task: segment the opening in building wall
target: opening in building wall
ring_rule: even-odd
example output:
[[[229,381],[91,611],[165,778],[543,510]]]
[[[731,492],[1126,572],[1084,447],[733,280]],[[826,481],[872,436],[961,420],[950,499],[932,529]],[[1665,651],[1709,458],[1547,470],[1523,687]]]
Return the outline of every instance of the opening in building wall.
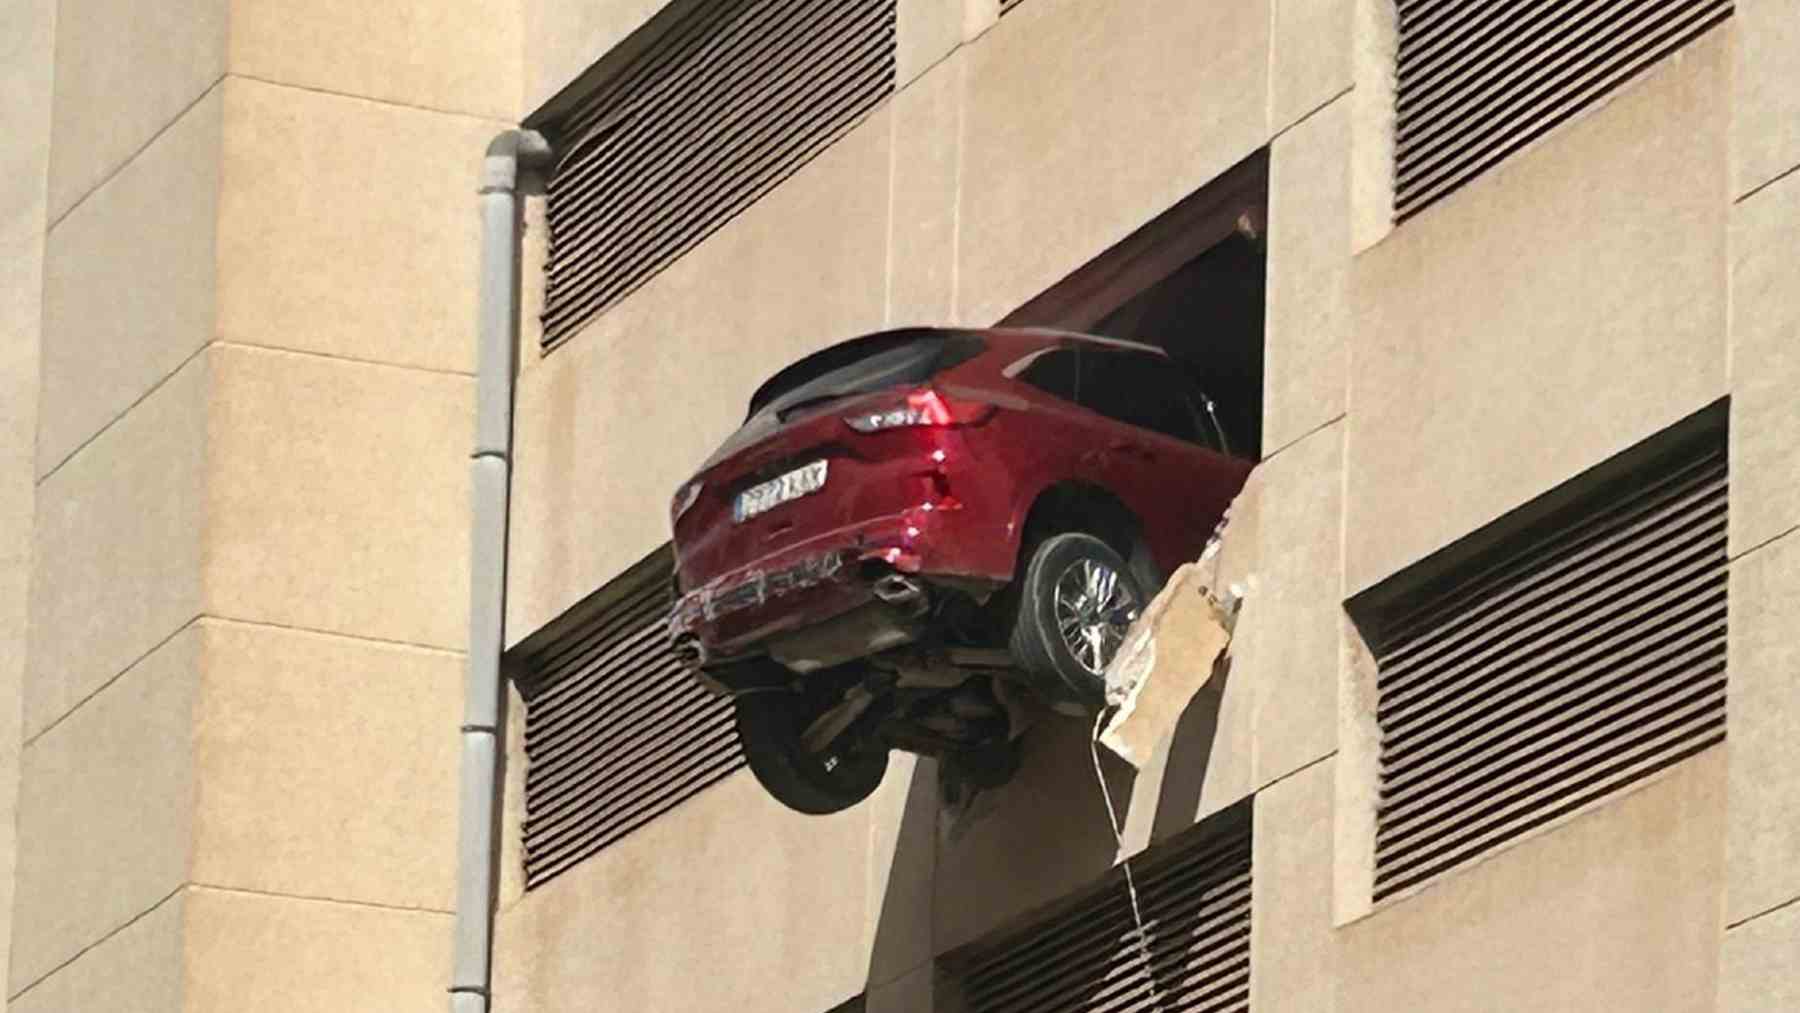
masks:
[[[507,670],[525,703],[525,751],[528,762],[522,832],[526,888],[536,889],[745,765],[729,702],[706,691],[673,654],[665,631],[671,600],[672,556],[666,545],[506,652]]]
[[[1138,900],[1135,914],[1122,867],[1111,871],[1098,882],[1045,910],[1037,911],[945,957],[942,964],[956,984],[967,1013],[1059,1009],[1109,1013],[1139,1010],[1243,1010],[1249,1003],[1253,803],[1247,799],[1205,819],[1182,834],[1130,860]]]
[[[1562,816],[1578,811],[1723,740],[1726,732],[1727,510],[1726,403],[1720,401],[1348,601],[1346,605],[1376,661],[1379,755],[1373,899],[1381,900],[1472,860]]]
[[[1164,349],[1197,379],[1214,401],[1234,454],[1260,460],[1263,398],[1268,155],[1264,149],[1230,169],[1003,319],[1002,325],[1058,327],[1155,345]]]

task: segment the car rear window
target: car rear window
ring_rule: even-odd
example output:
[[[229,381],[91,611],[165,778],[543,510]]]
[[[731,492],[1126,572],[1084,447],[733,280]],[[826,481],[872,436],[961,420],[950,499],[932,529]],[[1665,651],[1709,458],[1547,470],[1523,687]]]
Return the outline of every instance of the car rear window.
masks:
[[[976,334],[951,331],[912,330],[876,334],[827,348],[782,370],[760,387],[750,401],[747,419],[769,410],[778,415],[803,404],[920,383],[979,354],[985,349],[985,342]]]

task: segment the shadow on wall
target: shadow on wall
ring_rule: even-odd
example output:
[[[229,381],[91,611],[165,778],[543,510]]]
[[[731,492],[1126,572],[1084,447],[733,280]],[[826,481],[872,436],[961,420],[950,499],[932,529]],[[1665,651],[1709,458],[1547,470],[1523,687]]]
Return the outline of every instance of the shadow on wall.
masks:
[[[1054,716],[1033,727],[1023,739],[1020,771],[1010,783],[957,805],[948,804],[935,762],[917,760],[894,826],[876,839],[893,842],[891,853],[880,847],[872,857],[874,882],[886,881],[874,927],[866,987],[869,1013],[979,1013],[980,1005],[956,994],[956,982],[932,971],[933,959],[995,933],[1010,934],[1051,915],[1114,867],[1120,853],[1089,752],[1090,721]],[[1193,826],[1215,741],[1226,671],[1221,671],[1185,710],[1169,742],[1156,792],[1138,792],[1139,799],[1155,799],[1149,837],[1157,841]],[[1126,825],[1139,773],[1101,747],[1101,765],[1122,827]]]

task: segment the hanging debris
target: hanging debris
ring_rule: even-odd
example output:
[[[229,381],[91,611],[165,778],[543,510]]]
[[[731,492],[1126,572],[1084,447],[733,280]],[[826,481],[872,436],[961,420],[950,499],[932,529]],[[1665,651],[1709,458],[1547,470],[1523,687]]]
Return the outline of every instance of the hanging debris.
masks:
[[[1134,624],[1106,672],[1107,719],[1099,731],[1099,741],[1135,768],[1141,768],[1159,742],[1171,734],[1190,702],[1210,682],[1226,655],[1246,590],[1234,584],[1222,595],[1207,587],[1208,563],[1221,545],[1226,524],[1223,520],[1199,561],[1181,566]]]

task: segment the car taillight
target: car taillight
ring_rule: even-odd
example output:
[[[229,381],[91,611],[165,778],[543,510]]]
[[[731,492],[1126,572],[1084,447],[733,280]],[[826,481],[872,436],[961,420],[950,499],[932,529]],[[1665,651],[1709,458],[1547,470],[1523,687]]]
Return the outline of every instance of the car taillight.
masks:
[[[984,420],[995,408],[989,404],[961,401],[945,397],[931,388],[912,392],[899,404],[846,417],[845,422],[853,429],[864,434],[898,428],[921,426],[952,426],[976,423]]]
[[[672,527],[687,510],[691,508],[698,498],[703,486],[703,482],[699,480],[694,480],[679,488],[672,498],[670,506],[670,522]]]

